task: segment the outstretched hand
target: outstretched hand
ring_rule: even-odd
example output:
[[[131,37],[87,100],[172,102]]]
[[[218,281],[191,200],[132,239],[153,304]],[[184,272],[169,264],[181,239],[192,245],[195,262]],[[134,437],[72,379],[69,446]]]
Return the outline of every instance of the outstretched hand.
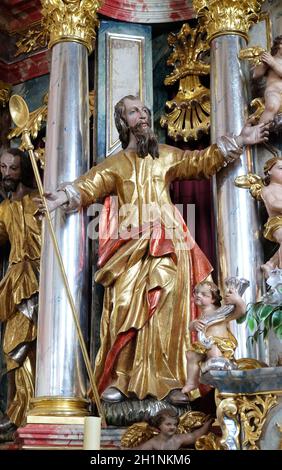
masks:
[[[64,191],[54,191],[52,192],[48,192],[44,193],[44,195],[48,209],[50,213],[67,202],[67,197]],[[46,211],[45,206],[41,198],[38,197],[38,198],[33,199],[36,201],[38,205],[38,210],[44,215]]]
[[[266,142],[268,141],[269,133],[269,128],[272,121],[266,123],[262,123],[255,125],[253,125],[255,121],[254,117],[248,119],[243,127],[239,136],[242,145],[251,145]]]

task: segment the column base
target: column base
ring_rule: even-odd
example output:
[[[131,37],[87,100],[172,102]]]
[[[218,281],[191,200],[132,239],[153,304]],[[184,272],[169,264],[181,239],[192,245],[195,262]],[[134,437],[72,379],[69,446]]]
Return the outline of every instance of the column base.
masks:
[[[26,426],[18,429],[16,433],[16,440],[14,444],[14,448],[36,450],[53,450],[57,449],[64,450],[83,450],[84,430],[84,418],[72,417],[60,418],[45,416],[28,417],[28,421]],[[123,434],[127,428],[123,427],[118,428],[110,426],[101,430],[101,450],[114,449],[120,449],[120,442]]]
[[[46,397],[45,396],[33,398],[30,402],[30,408],[26,416],[43,416],[70,417],[81,417],[89,415],[89,400],[81,398],[67,397],[58,397],[60,396]]]
[[[59,449],[66,450],[79,449],[83,449],[84,427],[84,417],[62,417],[38,416],[34,417],[28,417],[28,421],[31,420],[36,422],[27,422],[27,425],[18,429],[16,435],[16,442],[20,449],[46,450]]]

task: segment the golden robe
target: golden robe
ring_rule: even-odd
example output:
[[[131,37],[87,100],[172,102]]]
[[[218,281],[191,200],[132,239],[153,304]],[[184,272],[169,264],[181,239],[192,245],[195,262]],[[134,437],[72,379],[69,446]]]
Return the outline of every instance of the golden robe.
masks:
[[[263,234],[265,238],[273,242],[277,242],[273,236],[273,233],[277,230],[282,227],[282,216],[280,215],[276,216],[269,217],[269,218],[267,222],[264,226],[264,230]]]
[[[207,337],[211,338],[214,342],[214,345],[218,348],[224,358],[232,360],[234,357],[235,351],[238,345],[238,343],[234,335],[228,329],[228,337],[220,337],[211,335]],[[201,342],[197,341],[193,342],[189,350],[204,355],[209,351],[209,348],[206,348]]]
[[[116,387],[127,396],[137,396],[140,400],[150,395],[162,400],[171,390],[182,388],[186,379],[186,362],[185,353],[190,346],[189,325],[191,305],[191,287],[205,278],[212,269],[205,257],[192,240],[177,212],[173,213],[169,190],[170,183],[176,180],[208,178],[226,164],[223,156],[215,144],[204,151],[185,151],[165,145],[159,145],[160,157],[154,160],[150,155],[140,159],[134,151],[122,151],[108,158],[74,182],[74,187],[79,191],[82,205],[86,206],[109,195],[117,195],[119,210],[118,219],[119,237],[104,244],[96,280],[105,287],[103,310],[101,325],[101,346],[96,358],[95,375],[100,393],[109,385]],[[144,204],[148,204],[153,210],[156,223],[148,218]],[[193,276],[190,269],[193,256],[198,275]],[[129,227],[131,232],[127,240],[124,234]],[[170,240],[165,235],[165,229],[170,229]]]
[[[6,411],[14,423],[20,425],[27,407],[30,396],[33,391],[33,385],[28,377],[33,371],[27,369],[35,366],[17,361],[19,355],[15,352],[23,345],[33,341],[36,337],[36,326],[32,320],[19,311],[19,306],[24,300],[29,299],[38,292],[41,237],[41,223],[36,215],[38,208],[32,199],[39,194],[35,192],[24,196],[21,200],[11,201],[7,199],[0,204],[0,245],[9,240],[11,247],[7,272],[0,284],[0,321],[5,323],[3,347],[7,364],[7,371],[20,367],[21,371],[16,376],[17,395],[13,402],[12,409]]]

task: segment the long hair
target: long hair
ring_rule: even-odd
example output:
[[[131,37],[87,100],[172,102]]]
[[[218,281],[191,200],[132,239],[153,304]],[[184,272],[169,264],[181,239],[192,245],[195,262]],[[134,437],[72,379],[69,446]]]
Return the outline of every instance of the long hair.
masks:
[[[34,187],[34,176],[32,166],[29,155],[26,151],[23,151],[18,148],[7,148],[2,151],[1,157],[4,153],[8,153],[14,156],[16,156],[20,157],[21,180],[22,183],[26,186],[32,188]],[[2,175],[1,178],[2,180]]]
[[[282,35],[280,35],[276,37],[273,42],[271,49],[271,55],[274,56],[275,56],[278,51],[279,47],[279,46],[282,42]]]
[[[130,129],[124,117],[126,109],[124,101],[127,99],[134,101],[140,99],[132,95],[127,95],[118,102],[115,107],[114,118],[115,116],[115,123],[119,134],[119,138],[122,144],[122,148],[126,149],[129,143],[130,137],[130,132],[134,133],[137,143],[137,153],[139,157],[144,158],[150,153],[153,159],[159,157],[159,148],[157,139],[151,127],[151,113],[150,109],[146,107],[148,114],[148,128],[145,132],[140,124],[136,124],[134,128]]]
[[[123,116],[124,116],[125,112],[125,106],[124,102],[126,98],[133,101],[138,99],[138,97],[132,95],[128,95],[124,97],[115,105],[115,106],[114,112],[115,124],[119,134],[119,138],[122,144],[122,148],[124,149],[128,146],[130,134],[130,130],[128,125]]]

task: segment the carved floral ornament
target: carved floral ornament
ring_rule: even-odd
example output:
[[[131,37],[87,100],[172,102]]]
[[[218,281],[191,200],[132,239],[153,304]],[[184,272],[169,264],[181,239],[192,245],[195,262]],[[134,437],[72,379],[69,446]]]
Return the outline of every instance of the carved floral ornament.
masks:
[[[101,6],[104,1],[98,0],[41,0],[42,8],[43,23],[50,35],[49,47],[51,47],[55,44],[62,41],[76,41],[85,45],[91,53],[94,43],[96,36],[95,27],[97,27],[99,23],[97,16],[97,11]]]
[[[277,405],[277,396],[272,394],[265,394],[267,395],[243,396],[237,398],[237,402],[239,409],[242,437],[242,449],[247,450],[259,450],[259,440],[261,436],[262,430],[265,423],[268,412],[275,406]]]
[[[49,34],[46,29],[42,29],[42,25],[40,25],[32,29],[31,29],[26,33],[16,42],[17,50],[14,56],[16,57],[22,54],[26,54],[41,49],[48,47],[49,38]]]
[[[202,18],[205,24],[208,34],[209,41],[211,41],[214,37],[228,33],[235,33],[241,35],[247,39],[248,31],[251,25],[258,21],[261,6],[264,0],[193,0],[193,7],[199,19]]]
[[[202,436],[198,439],[195,446],[197,450],[230,450],[234,449],[249,450],[260,450],[260,445],[259,441],[261,437],[263,428],[268,414],[271,409],[276,406],[278,402],[275,394],[268,393],[260,395],[241,395],[227,396],[221,395],[221,400],[217,406],[217,416],[222,432],[222,437],[216,435],[212,433]],[[232,420],[232,427],[229,421]]]

